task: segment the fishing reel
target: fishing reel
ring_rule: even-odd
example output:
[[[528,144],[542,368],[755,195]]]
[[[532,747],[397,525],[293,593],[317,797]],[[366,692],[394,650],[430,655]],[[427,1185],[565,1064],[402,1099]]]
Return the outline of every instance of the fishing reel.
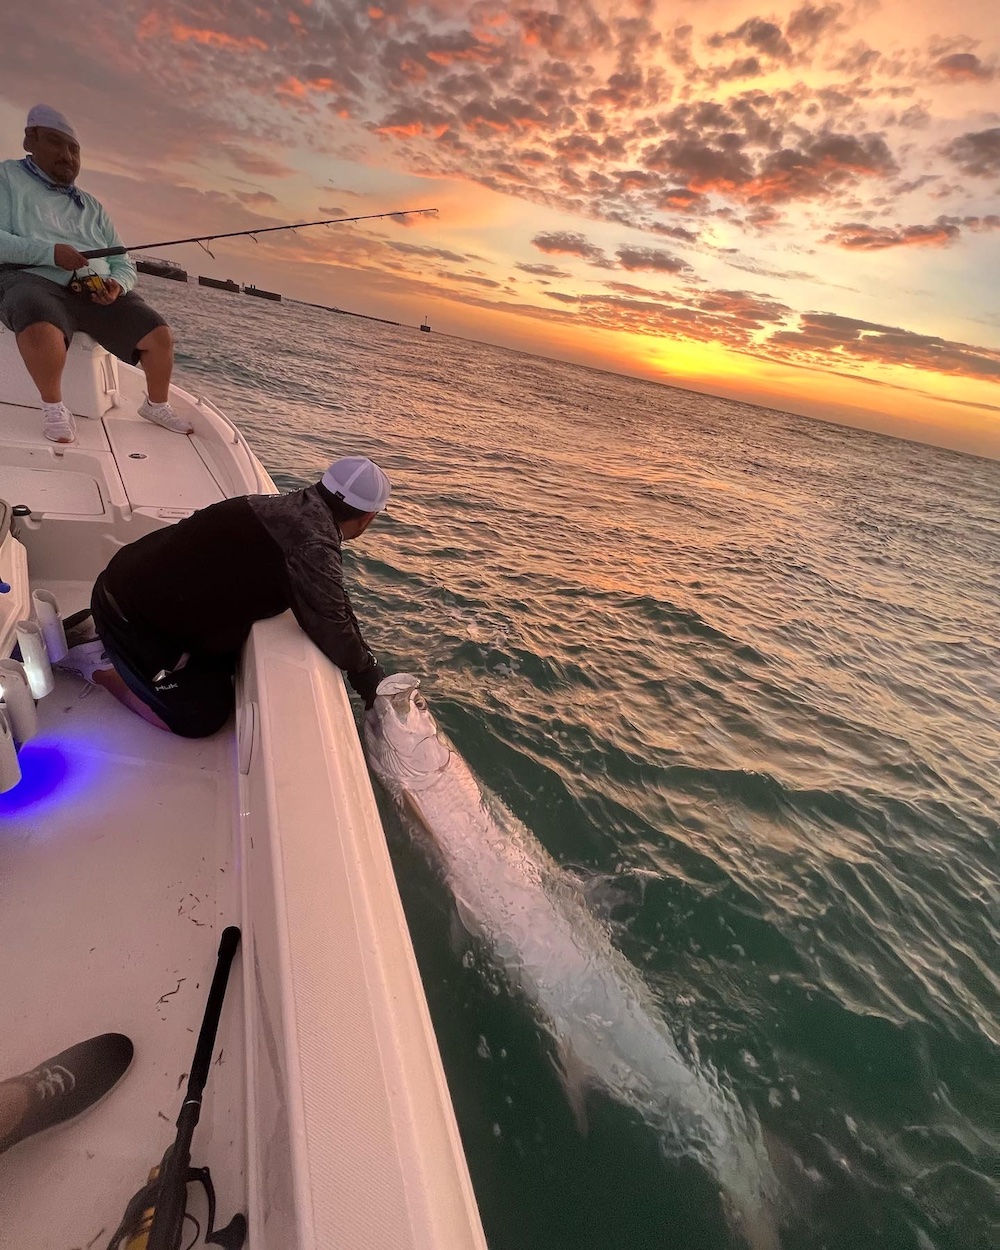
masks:
[[[91,298],[105,293],[107,286],[105,279],[101,275],[94,273],[88,273],[82,274],[78,271],[74,271],[73,276],[68,285],[70,290],[76,295]]]
[[[169,1148],[163,1162],[151,1169],[147,1183],[129,1201],[121,1223],[107,1246],[107,1250],[154,1250],[149,1241],[156,1206],[161,1199],[161,1178],[166,1169]],[[208,1225],[204,1239],[206,1244],[219,1246],[224,1250],[241,1250],[247,1238],[247,1219],[242,1213],[237,1213],[223,1229],[215,1229],[216,1196],[209,1169],[188,1166],[185,1185],[195,1182],[203,1187],[208,1203]],[[195,1224],[195,1240],[200,1234],[200,1225],[193,1215],[186,1212],[184,1218]],[[179,1242],[168,1250],[179,1250]]]

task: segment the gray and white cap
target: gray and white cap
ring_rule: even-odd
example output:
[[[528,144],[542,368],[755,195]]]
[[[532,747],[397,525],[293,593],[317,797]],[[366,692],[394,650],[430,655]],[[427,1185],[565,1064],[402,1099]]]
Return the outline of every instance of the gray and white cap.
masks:
[[[42,127],[54,130],[66,135],[78,142],[78,137],[73,127],[63,114],[51,106],[44,104],[37,104],[29,110],[26,122],[26,129],[37,127]]]
[[[348,456],[333,462],[322,477],[322,485],[333,494],[343,500],[346,504],[363,512],[382,512],[386,507],[391,489],[389,478],[381,468],[365,457],[357,456]]]

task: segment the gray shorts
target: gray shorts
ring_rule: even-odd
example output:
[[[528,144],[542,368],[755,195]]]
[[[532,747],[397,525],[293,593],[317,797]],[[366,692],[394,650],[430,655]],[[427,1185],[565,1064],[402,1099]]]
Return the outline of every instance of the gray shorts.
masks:
[[[104,571],[98,578],[93,590],[91,608],[95,628],[114,667],[129,688],[177,735],[193,738],[206,737],[218,731],[229,719],[235,707],[234,676],[239,654],[213,655],[186,653],[181,645],[147,626],[141,626],[125,618],[106,584],[107,578]]]
[[[120,295],[112,305],[99,305],[40,275],[23,272],[0,273],[0,321],[16,334],[38,322],[53,324],[62,331],[67,348],[75,331],[86,333],[108,351],[127,363],[138,364],[140,355],[135,346],[150,332],[167,322],[134,291]]]

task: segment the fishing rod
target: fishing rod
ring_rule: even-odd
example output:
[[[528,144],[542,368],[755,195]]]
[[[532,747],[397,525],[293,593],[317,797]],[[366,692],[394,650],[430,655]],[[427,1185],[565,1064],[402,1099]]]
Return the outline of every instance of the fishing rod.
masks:
[[[256,243],[256,236],[263,233],[298,229],[323,225],[342,224],[368,220],[438,213],[436,208],[413,210],[405,210],[284,225],[202,236],[138,245],[134,247],[118,246],[100,249],[86,250],[81,253],[85,258],[92,259],[123,255],[130,251],[144,251],[150,249],[158,249],[190,243],[196,243],[215,258],[206,244],[217,240],[238,237],[252,237]]]
[[[229,925],[221,936],[216,967],[197,1043],[185,1097],[176,1123],[177,1133],[158,1166],[152,1168],[146,1185],[130,1200],[121,1223],[108,1245],[108,1250],[118,1250],[124,1240],[124,1250],[180,1250],[184,1222],[186,1215],[188,1183],[197,1182],[203,1186],[208,1202],[208,1225],[204,1242],[231,1250],[241,1250],[247,1235],[247,1218],[240,1212],[222,1229],[215,1230],[215,1191],[208,1168],[191,1168],[191,1141],[200,1116],[202,1096],[209,1071],[231,966],[241,937],[239,928]]]

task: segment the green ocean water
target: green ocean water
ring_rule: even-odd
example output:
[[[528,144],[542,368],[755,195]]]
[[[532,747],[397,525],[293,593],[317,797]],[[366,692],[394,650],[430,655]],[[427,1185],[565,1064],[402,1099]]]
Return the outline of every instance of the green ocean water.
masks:
[[[984,1250],[1000,1245],[1000,979],[997,972],[1000,760],[1000,464],[407,328],[147,279],[143,288],[176,327],[180,384],[213,399],[237,421],[280,486],[312,481],[335,454],[365,453],[384,465],[395,484],[389,512],[347,555],[351,594],[367,637],[388,670],[416,671],[437,718],[482,782],[534,833],[637,972],[688,1063],[712,1072],[764,1124],[782,1191],[774,1207],[784,1249]],[[508,986],[489,953],[461,936],[448,890],[386,803],[386,829],[491,1250],[717,1249],[740,1244],[697,1157],[667,1157],[655,1133],[628,1106],[595,1091],[583,1135],[558,1080],[546,1027]]]

